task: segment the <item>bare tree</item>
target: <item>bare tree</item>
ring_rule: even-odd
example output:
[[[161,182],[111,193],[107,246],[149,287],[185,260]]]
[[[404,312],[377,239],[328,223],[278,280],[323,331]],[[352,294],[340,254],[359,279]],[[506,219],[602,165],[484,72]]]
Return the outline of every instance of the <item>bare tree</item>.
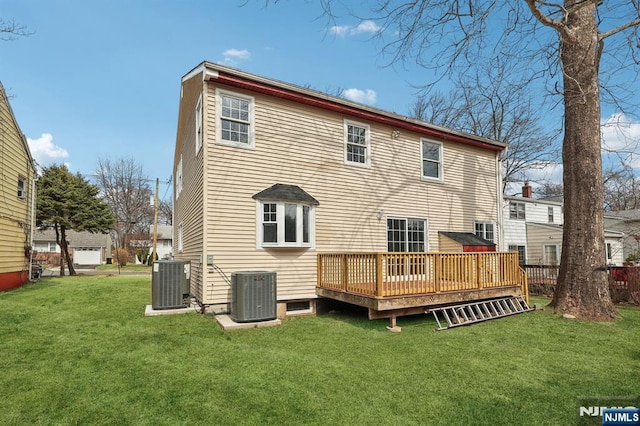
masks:
[[[378,0],[368,16],[363,18],[377,21],[379,27],[390,29],[379,33],[381,38],[390,33],[391,41],[384,40],[383,54],[390,54],[390,64],[412,60],[434,73],[437,79],[465,72],[494,57],[519,64],[518,77],[523,81],[545,81],[550,91],[561,94],[564,108],[564,134],[562,146],[564,196],[565,201],[562,254],[558,282],[551,306],[558,312],[585,319],[609,320],[617,315],[608,290],[604,238],[603,189],[600,124],[600,76],[603,82],[614,82],[613,74],[618,70],[634,71],[637,78],[640,49],[640,3],[636,0],[605,2],[598,0],[565,0],[556,4],[540,0],[507,0],[498,2],[491,0]],[[624,100],[634,98],[627,93],[636,90],[631,82],[625,82],[626,97],[616,97],[616,85],[607,85],[605,100],[614,100],[620,107]],[[338,0],[321,0],[324,14],[335,20],[332,7],[342,2]],[[612,41],[606,50],[605,41]]]
[[[20,36],[27,36],[33,34],[33,32],[29,31],[26,26],[15,22],[13,19],[7,20],[0,18],[0,40],[5,41],[10,41],[14,40]]]
[[[604,194],[605,210],[610,211],[632,210],[640,208],[640,179],[635,174],[633,169],[627,165],[623,165],[622,168],[604,171]]]
[[[171,200],[168,201],[160,200],[158,205],[159,209],[159,216],[158,221],[163,224],[170,225],[172,224],[173,213],[172,204]]]
[[[530,92],[526,90],[528,82],[511,81],[510,76],[514,74],[515,63],[506,63],[497,58],[455,79],[456,87],[449,96],[438,92],[421,95],[412,106],[410,114],[415,118],[443,126],[504,142],[510,144],[503,157],[503,193],[510,182],[529,180],[525,173],[529,170],[542,168],[551,163],[558,153],[556,140],[557,135],[541,127],[540,108],[534,107]]]
[[[134,234],[148,234],[150,226],[153,222],[153,209],[149,202],[152,193],[148,178],[144,173],[142,165],[131,158],[121,158],[116,160],[104,159],[98,159],[97,180],[104,199],[110,207],[116,219],[117,243],[120,248],[127,248],[127,237]]]

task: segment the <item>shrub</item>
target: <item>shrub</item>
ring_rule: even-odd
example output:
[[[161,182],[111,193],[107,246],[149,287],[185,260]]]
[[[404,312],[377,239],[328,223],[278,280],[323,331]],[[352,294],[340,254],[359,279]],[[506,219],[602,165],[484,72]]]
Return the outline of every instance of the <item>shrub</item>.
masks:
[[[130,254],[127,249],[122,248],[115,250],[115,254],[114,256],[116,260],[119,264],[121,266],[126,266],[128,262]]]

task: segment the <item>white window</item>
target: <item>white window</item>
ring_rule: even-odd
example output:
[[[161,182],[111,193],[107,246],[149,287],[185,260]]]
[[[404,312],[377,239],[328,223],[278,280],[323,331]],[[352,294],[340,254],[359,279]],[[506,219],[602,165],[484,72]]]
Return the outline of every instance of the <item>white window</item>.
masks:
[[[520,266],[526,264],[526,250],[525,246],[521,245],[509,245],[508,247],[508,251],[511,252],[518,252],[519,262]]]
[[[34,242],[34,250],[38,252],[58,252],[57,247],[57,243],[53,242],[40,241],[38,242]]]
[[[254,148],[254,98],[247,96],[221,90],[217,88],[216,95],[216,103],[217,143],[238,147],[249,148]]]
[[[17,188],[17,197],[20,199],[25,199],[27,195],[26,187],[25,183],[26,179],[22,177],[18,177]]]
[[[443,180],[443,173],[442,160],[443,146],[441,143],[424,140],[422,140],[422,179],[441,181]]]
[[[178,226],[178,233],[177,237],[178,243],[178,248],[177,246],[178,251],[182,252],[183,250],[183,225],[181,222]]]
[[[479,237],[483,238],[489,241],[494,242],[495,238],[494,231],[494,224],[490,222],[475,222],[475,235]]]
[[[302,204],[282,202],[266,201],[257,201],[258,218],[257,247],[313,247],[315,242],[315,210],[313,206]]]
[[[525,212],[525,203],[511,201],[509,205],[509,215],[510,219],[520,219],[524,220],[526,219]]]
[[[368,125],[361,124],[353,122],[345,121],[344,125],[345,139],[345,163],[353,165],[368,166],[370,165],[370,129]]]
[[[548,207],[548,221],[549,223],[553,223],[554,221],[554,208],[552,207]]]
[[[544,265],[559,265],[559,252],[558,245],[552,244],[547,245],[543,245],[543,261]]]
[[[175,175],[176,195],[176,199],[177,199],[182,190],[183,186],[182,162],[182,154],[181,156],[178,165],[176,169]]]
[[[612,247],[611,243],[606,243],[606,257],[609,262],[612,260]]]
[[[195,114],[195,150],[196,156],[202,147],[203,143],[203,128],[202,124],[203,120],[202,105],[202,96],[201,94],[196,105]]]
[[[426,220],[422,219],[394,218],[387,218],[387,243],[389,252],[423,252],[427,250],[427,225]]]

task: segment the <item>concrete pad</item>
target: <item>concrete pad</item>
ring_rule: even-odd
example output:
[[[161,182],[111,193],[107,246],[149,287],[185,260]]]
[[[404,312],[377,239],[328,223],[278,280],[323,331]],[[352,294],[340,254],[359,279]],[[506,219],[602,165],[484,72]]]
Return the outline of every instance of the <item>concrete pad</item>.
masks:
[[[277,319],[264,321],[250,322],[245,322],[239,323],[232,320],[229,315],[223,314],[214,316],[216,320],[224,330],[243,329],[268,327],[281,325],[281,320]]]
[[[168,309],[154,310],[151,305],[146,305],[145,316],[154,316],[173,315],[182,314],[192,312],[196,312],[195,307],[191,306],[183,308]]]

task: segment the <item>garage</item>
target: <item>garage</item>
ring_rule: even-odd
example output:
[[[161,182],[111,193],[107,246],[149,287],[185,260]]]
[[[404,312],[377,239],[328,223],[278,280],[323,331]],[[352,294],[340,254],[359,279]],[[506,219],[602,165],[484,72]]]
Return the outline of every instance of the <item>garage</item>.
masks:
[[[73,263],[79,265],[98,265],[102,264],[102,249],[99,247],[74,247]]]

